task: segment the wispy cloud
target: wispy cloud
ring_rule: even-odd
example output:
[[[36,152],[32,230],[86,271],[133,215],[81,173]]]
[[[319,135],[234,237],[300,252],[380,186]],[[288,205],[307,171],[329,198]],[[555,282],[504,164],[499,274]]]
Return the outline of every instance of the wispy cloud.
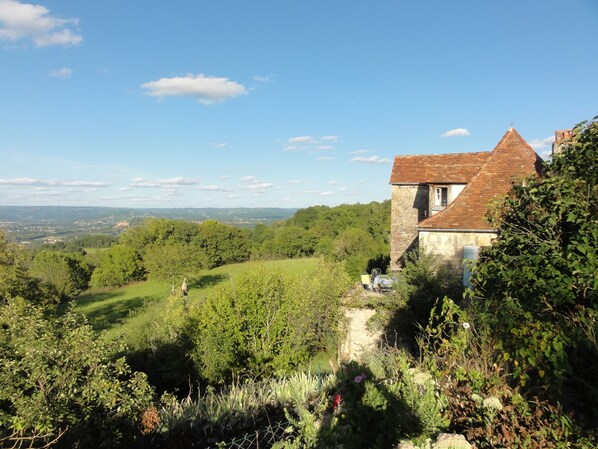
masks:
[[[15,178],[11,179],[0,179],[0,185],[23,186],[33,186],[56,187],[106,187],[109,185],[104,182],[77,180],[42,180],[35,178]]]
[[[227,145],[227,143],[221,142],[219,143],[212,143],[210,146],[213,148],[220,149],[224,149]]]
[[[464,136],[468,136],[470,135],[470,131],[468,129],[464,128],[457,128],[445,132],[440,135],[443,137],[447,137]]]
[[[71,77],[73,72],[72,69],[68,68],[62,68],[60,69],[54,70],[50,72],[50,76],[65,79]]]
[[[548,160],[552,155],[552,145],[555,139],[554,135],[543,139],[534,139],[528,142],[528,143],[535,151],[539,153],[542,158]]]
[[[360,150],[353,151],[348,154],[356,154],[354,155],[361,154],[366,154],[371,153],[371,150],[364,149],[360,149]]]
[[[224,192],[230,192],[234,191],[232,189],[217,185],[204,185],[206,186],[202,186],[198,187],[198,189],[203,191]]]
[[[327,156],[322,156],[317,158],[318,161],[328,161],[335,160],[335,158]]]
[[[293,180],[289,180],[288,183],[291,184],[299,184],[303,182],[302,180],[294,179]]]
[[[247,94],[247,89],[242,85],[226,78],[216,77],[209,77],[202,74],[195,75],[190,74],[182,77],[164,78],[142,84],[141,88],[146,89],[148,95],[160,98],[171,96],[184,96],[196,98],[199,103],[206,104],[211,104],[221,102],[225,100]]]
[[[64,19],[51,15],[49,9],[41,5],[22,3],[16,0],[0,0],[0,40],[11,41],[32,40],[37,47],[43,47],[55,45],[69,46],[81,43],[84,39],[77,31],[79,19]]]
[[[138,177],[132,179],[131,187],[144,188],[164,188],[168,187],[173,188],[198,184],[200,180],[193,178],[187,178],[181,177],[167,178],[152,180],[147,180],[144,178]]]
[[[542,139],[534,139],[528,142],[528,143],[535,151],[544,150],[550,147],[554,141],[554,136],[552,136]]]
[[[244,186],[242,188],[249,191],[256,192],[260,193],[273,188],[274,184],[257,179],[254,175],[251,175],[243,177],[239,179],[244,182]]]
[[[339,137],[334,135],[322,136],[302,135],[304,136],[297,136],[287,139],[283,147],[283,151],[306,151],[310,152],[329,151],[336,149],[334,145],[339,141]]]
[[[293,137],[289,138],[287,142],[290,144],[309,144],[314,143],[314,138],[311,136],[296,136],[298,137]]]
[[[273,81],[273,77],[272,75],[264,76],[259,75],[255,75],[251,78],[255,81],[262,83],[266,83],[271,82]]]
[[[379,164],[387,164],[391,163],[391,160],[387,158],[382,158],[378,156],[373,156],[369,157],[355,157],[350,160],[350,162],[362,163]]]

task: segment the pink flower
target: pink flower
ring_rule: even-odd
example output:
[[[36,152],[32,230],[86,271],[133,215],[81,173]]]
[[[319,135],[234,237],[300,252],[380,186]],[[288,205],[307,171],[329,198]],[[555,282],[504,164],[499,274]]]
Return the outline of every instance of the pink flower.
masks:
[[[360,383],[367,378],[366,374],[362,373],[354,378],[354,382],[358,384]]]

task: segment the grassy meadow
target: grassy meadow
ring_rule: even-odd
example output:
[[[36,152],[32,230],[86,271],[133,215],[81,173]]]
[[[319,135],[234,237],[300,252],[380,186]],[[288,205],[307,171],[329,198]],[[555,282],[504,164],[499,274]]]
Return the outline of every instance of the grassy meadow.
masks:
[[[74,311],[85,315],[94,328],[105,332],[105,338],[112,339],[123,336],[125,341],[134,344],[147,333],[148,328],[158,322],[168,300],[171,284],[165,281],[148,280],[127,285],[123,287],[105,290],[90,291],[78,297],[73,303]],[[261,269],[272,271],[279,271],[298,276],[310,276],[317,270],[318,258],[303,258],[266,261],[257,261],[226,265],[210,270],[203,271],[188,279],[189,288],[188,305],[198,304],[207,297],[214,288],[225,283],[229,283],[245,273]]]

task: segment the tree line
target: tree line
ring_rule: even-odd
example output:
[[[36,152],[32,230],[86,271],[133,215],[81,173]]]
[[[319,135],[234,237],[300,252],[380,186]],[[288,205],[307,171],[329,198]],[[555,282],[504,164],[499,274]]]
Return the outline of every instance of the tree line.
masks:
[[[211,269],[222,265],[250,260],[321,256],[337,261],[344,261],[347,272],[354,276],[375,266],[384,270],[388,265],[388,255],[390,220],[390,201],[332,207],[316,206],[300,210],[291,218],[270,226],[259,224],[252,229],[242,229],[213,220],[197,223],[174,219],[152,218],[145,220],[141,225],[128,229],[118,237],[92,235],[35,249],[28,264],[31,275],[43,283],[47,291],[57,298],[65,299],[74,297],[87,288],[111,288],[150,278],[176,283],[186,276],[192,276],[201,270]]]

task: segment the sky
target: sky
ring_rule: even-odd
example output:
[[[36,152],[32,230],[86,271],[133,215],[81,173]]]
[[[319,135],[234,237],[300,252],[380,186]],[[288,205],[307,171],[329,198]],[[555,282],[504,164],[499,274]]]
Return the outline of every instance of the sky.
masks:
[[[0,0],[0,205],[36,205],[146,207],[289,207],[365,203],[390,199],[389,181],[394,155],[490,151],[512,125],[542,156],[548,156],[555,129],[565,129],[598,114],[598,0],[459,0],[393,1],[325,0],[190,0],[150,1]]]

